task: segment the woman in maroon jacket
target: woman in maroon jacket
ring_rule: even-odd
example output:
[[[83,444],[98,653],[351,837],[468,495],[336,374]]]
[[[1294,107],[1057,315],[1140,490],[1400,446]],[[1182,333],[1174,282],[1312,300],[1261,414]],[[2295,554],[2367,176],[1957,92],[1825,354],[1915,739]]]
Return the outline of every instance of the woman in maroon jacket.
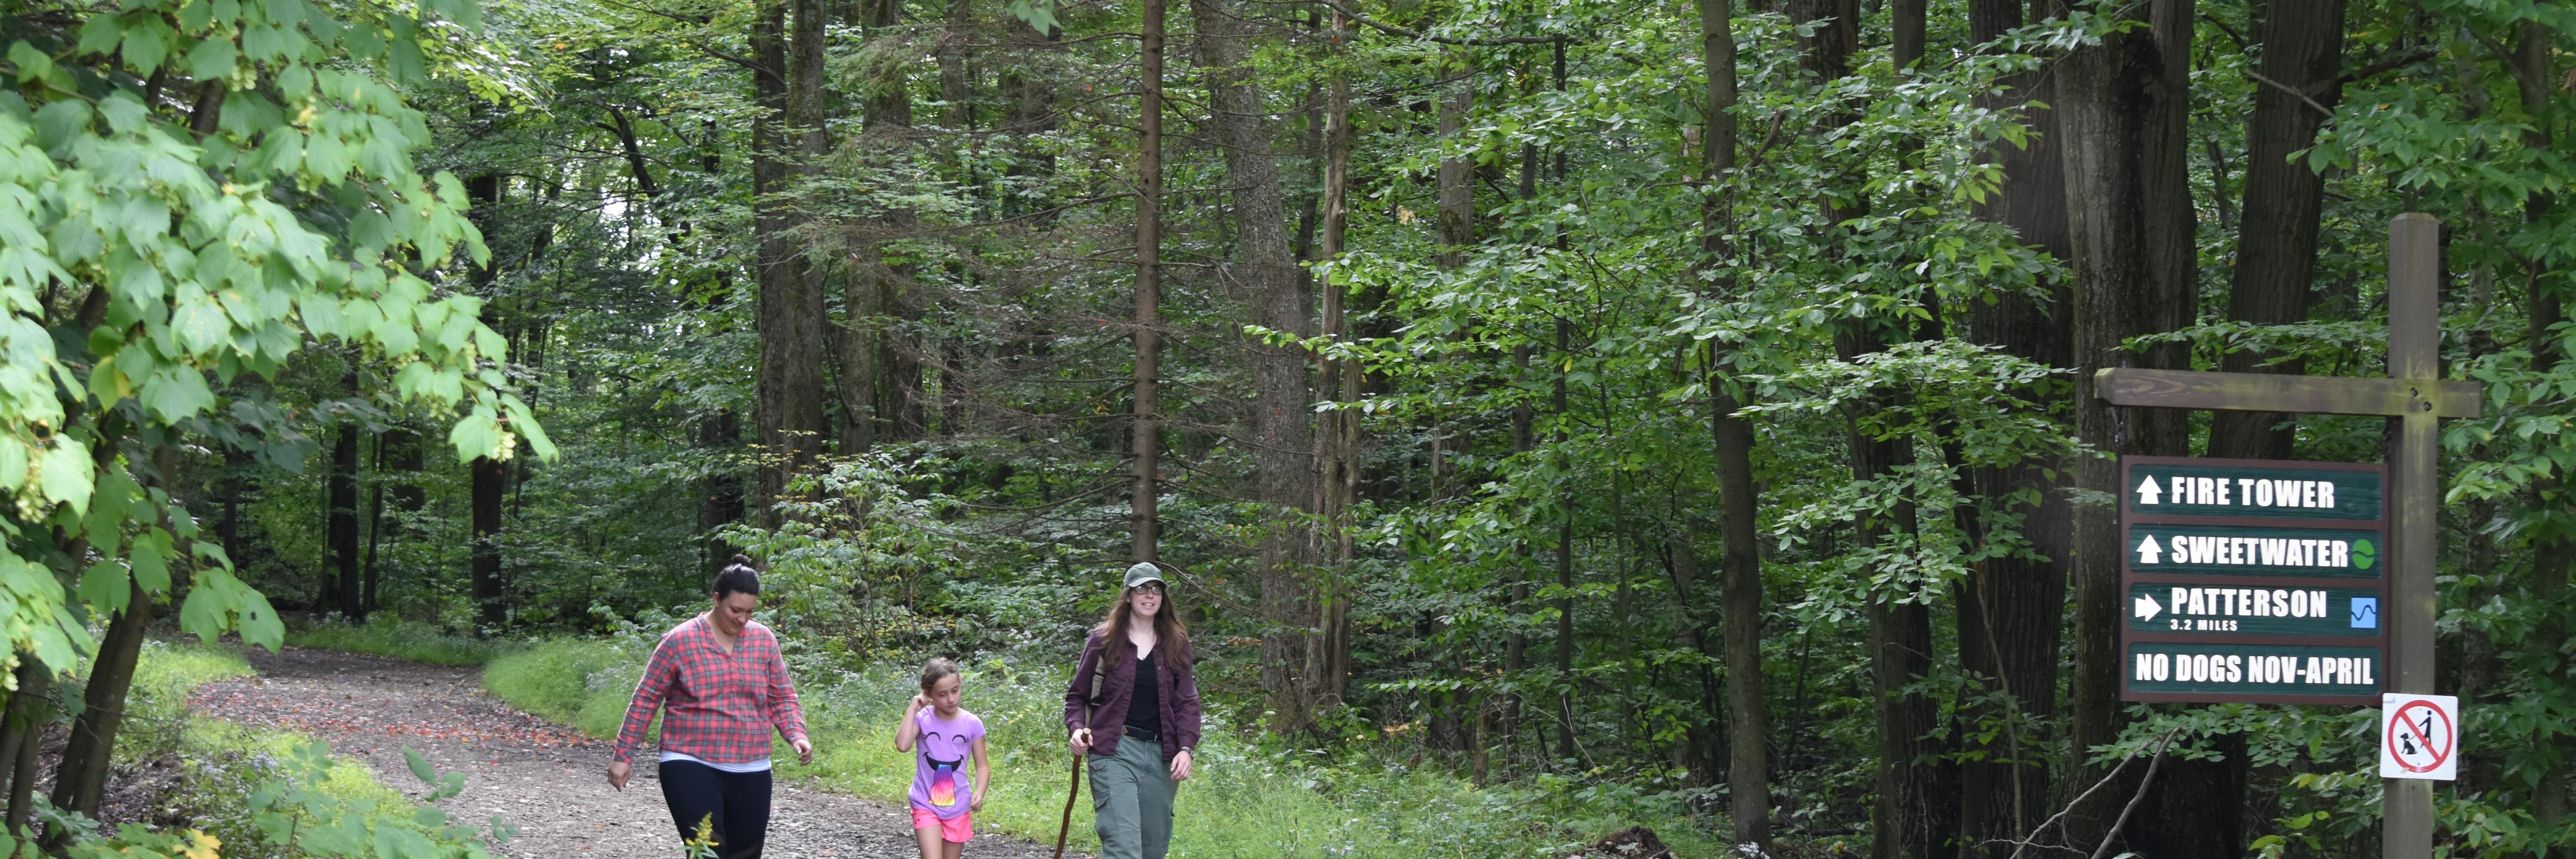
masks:
[[[1072,683],[1065,695],[1065,718],[1070,746],[1077,755],[1088,754],[1101,859],[1162,859],[1168,849],[1176,784],[1191,777],[1193,749],[1201,737],[1200,699],[1194,682],[1187,630],[1170,606],[1163,579],[1153,563],[1139,563],[1128,569],[1122,593],[1084,645]]]

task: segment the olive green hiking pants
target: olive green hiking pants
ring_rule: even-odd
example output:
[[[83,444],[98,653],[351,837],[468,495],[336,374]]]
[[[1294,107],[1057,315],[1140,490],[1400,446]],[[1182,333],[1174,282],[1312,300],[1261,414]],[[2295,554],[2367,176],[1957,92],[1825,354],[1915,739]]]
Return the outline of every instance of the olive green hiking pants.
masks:
[[[1122,737],[1114,754],[1108,756],[1094,755],[1088,759],[1089,777],[1092,783],[1096,830],[1101,844],[1100,859],[1164,859],[1170,842],[1176,785],[1161,757],[1159,744]]]

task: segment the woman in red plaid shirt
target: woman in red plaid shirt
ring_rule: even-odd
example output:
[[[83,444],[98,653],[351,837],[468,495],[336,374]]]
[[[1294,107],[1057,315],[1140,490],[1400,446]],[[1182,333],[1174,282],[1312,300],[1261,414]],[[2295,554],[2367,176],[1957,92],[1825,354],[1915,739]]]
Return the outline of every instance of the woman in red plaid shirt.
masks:
[[[667,804],[684,841],[694,836],[701,822],[710,823],[717,857],[724,859],[757,859],[762,851],[771,805],[771,728],[785,736],[803,763],[811,764],[813,754],[795,691],[772,630],[749,619],[758,605],[759,581],[748,557],[739,555],[715,579],[712,609],[668,631],[650,658],[615,743],[608,781],[621,791],[629,779],[633,754],[659,709],[664,710],[657,772]]]

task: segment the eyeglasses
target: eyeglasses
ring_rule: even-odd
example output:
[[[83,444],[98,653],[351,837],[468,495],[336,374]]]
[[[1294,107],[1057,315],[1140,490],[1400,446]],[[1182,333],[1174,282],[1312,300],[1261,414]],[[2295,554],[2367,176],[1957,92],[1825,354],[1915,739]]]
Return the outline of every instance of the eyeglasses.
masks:
[[[1150,581],[1135,586],[1132,590],[1143,593],[1150,593],[1159,595],[1165,593],[1166,589],[1164,584],[1160,582],[1151,582]]]

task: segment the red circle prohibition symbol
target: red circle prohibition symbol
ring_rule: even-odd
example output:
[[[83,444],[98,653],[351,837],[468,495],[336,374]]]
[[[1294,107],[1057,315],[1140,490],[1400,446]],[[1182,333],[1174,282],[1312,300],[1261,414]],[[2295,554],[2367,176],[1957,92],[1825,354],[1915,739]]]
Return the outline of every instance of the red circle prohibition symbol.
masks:
[[[2423,773],[2432,772],[2444,764],[2453,751],[2448,745],[2437,748],[2408,717],[2408,712],[2419,707],[2429,710],[2441,720],[2441,734],[2456,740],[2456,732],[2448,715],[2432,702],[2419,699],[2401,705],[2393,717],[2383,742],[2399,768],[2408,772]],[[2397,735],[2401,728],[2434,757],[2429,763],[2419,766],[2410,763],[2402,756],[2395,753]]]

